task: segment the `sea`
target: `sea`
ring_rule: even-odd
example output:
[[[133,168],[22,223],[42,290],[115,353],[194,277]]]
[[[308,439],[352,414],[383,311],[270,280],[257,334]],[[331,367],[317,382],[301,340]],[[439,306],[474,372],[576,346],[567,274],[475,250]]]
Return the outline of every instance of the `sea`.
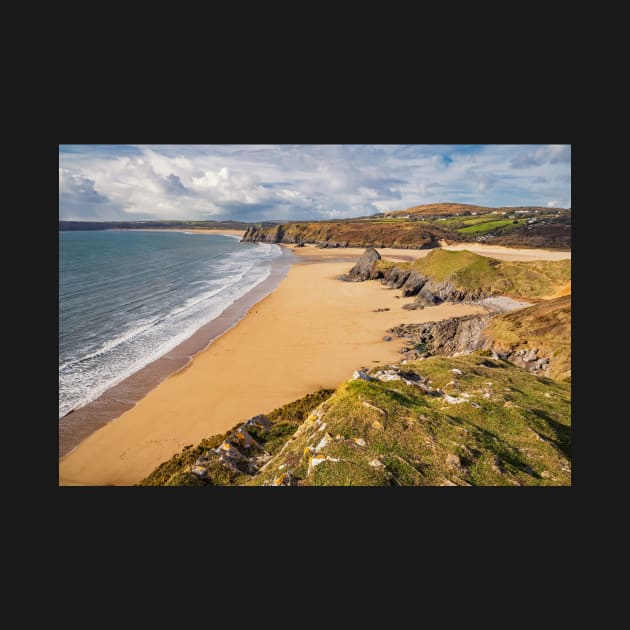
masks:
[[[241,243],[238,237],[215,234],[178,232],[112,231],[59,231],[59,418],[91,402],[107,390],[170,351],[200,328],[216,318],[239,299],[270,276],[274,262],[282,256],[282,249],[276,245],[263,243]]]

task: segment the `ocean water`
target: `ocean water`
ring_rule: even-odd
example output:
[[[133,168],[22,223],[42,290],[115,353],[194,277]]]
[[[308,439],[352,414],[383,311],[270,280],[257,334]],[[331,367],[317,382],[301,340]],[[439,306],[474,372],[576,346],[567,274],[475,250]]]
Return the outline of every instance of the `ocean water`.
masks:
[[[174,348],[202,326],[215,318],[238,299],[270,275],[272,262],[282,255],[279,246],[261,243],[240,243],[237,238],[222,235],[131,231],[81,232],[59,232],[59,417],[95,399],[106,390]]]

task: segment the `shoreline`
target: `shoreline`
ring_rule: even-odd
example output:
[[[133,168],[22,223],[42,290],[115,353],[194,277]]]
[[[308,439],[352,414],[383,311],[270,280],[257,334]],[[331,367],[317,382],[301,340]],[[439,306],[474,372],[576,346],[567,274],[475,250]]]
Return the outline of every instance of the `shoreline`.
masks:
[[[348,262],[320,262],[316,264],[301,264],[297,261],[275,290],[258,302],[239,322],[193,358],[185,367],[161,382],[132,408],[91,434],[59,462],[59,485],[133,485],[185,446],[225,431],[259,413],[265,413],[323,387],[336,387],[358,368],[400,362],[403,340],[384,341],[385,330],[401,323],[419,322],[487,312],[476,305],[444,304],[419,311],[405,311],[401,306],[414,298],[400,298],[397,291],[376,283],[344,283],[335,278],[348,270]],[[385,306],[389,311],[375,312]]]
[[[114,231],[135,232],[139,231],[162,232],[175,232],[192,233],[209,234],[231,236],[237,236],[241,237],[245,234],[245,230],[240,230],[225,228],[226,229],[219,228],[215,229],[205,228],[110,228],[104,231]]]
[[[375,283],[342,283],[335,279],[359,257],[365,248],[317,248],[280,244],[286,266],[264,290],[272,275],[154,364],[162,363],[152,375],[148,365],[91,403],[63,417],[75,416],[77,428],[74,446],[62,455],[60,422],[59,485],[133,485],[184,446],[228,429],[258,413],[264,413],[322,387],[336,387],[358,367],[401,361],[400,342],[382,340],[387,329],[402,323],[417,323],[488,311],[478,305],[444,304],[419,311],[403,311],[401,306],[414,298],[399,298],[396,291]],[[377,248],[384,258],[412,260],[433,250],[404,250]],[[136,376],[144,393],[131,402],[123,385]],[[109,418],[97,417],[108,406],[94,404],[110,393],[110,399]],[[195,337],[204,330],[206,342],[195,347]],[[210,330],[225,316],[221,332],[214,334]],[[375,313],[376,307],[388,306],[389,312]],[[510,250],[509,256],[518,256],[520,250]],[[78,414],[84,410],[83,422]],[[184,354],[175,356],[180,348]]]
[[[465,249],[483,256],[510,261],[558,260],[571,259],[571,250],[566,251],[528,248],[511,248],[500,246],[492,246],[479,243],[460,243],[453,245],[447,245],[442,241],[441,248],[419,249],[375,248],[385,259],[401,261],[414,261],[429,254],[437,249],[443,249],[447,251],[457,251]],[[316,262],[333,260],[346,261],[355,260],[365,251],[366,247],[328,248],[320,248],[316,245],[306,244],[302,247],[297,247],[293,244],[280,244],[287,248],[306,262]]]
[[[230,305],[214,319],[202,326],[189,337],[159,358],[144,366],[88,403],[67,413],[59,419],[58,456],[60,460],[71,453],[86,439],[96,431],[134,407],[147,395],[164,381],[188,366],[197,354],[209,347],[215,340],[238,324],[252,307],[274,290],[287,274],[293,261],[290,253],[282,248],[283,252],[279,258],[271,263],[270,275]]]

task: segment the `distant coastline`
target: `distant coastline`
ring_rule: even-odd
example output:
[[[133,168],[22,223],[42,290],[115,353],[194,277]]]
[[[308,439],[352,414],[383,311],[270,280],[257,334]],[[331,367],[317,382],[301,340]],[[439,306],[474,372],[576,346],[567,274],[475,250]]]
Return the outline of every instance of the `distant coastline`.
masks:
[[[237,324],[252,306],[272,291],[288,272],[292,257],[289,252],[283,250],[282,256],[271,263],[271,273],[268,277],[229,306],[216,318],[198,329],[194,334],[161,357],[145,366],[114,386],[108,389],[96,399],[68,413],[59,420],[59,458],[63,457],[69,453],[88,436],[129,409],[167,377],[186,367],[194,355],[204,349],[218,337]],[[225,236],[239,237],[242,232],[233,231],[237,234],[224,233]],[[220,231],[207,231],[219,235]]]

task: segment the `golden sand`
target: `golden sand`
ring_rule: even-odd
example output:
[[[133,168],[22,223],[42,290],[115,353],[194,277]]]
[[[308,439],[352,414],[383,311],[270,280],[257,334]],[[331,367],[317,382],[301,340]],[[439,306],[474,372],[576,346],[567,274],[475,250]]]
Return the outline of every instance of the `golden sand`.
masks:
[[[188,366],[165,380],[134,407],[91,435],[60,461],[59,476],[61,485],[133,485],[185,446],[226,430],[258,413],[264,413],[322,387],[336,387],[358,368],[400,361],[401,340],[382,341],[387,329],[402,323],[415,323],[485,312],[481,307],[461,304],[446,304],[415,311],[402,310],[402,306],[414,298],[398,298],[399,291],[386,288],[378,282],[346,283],[336,280],[363,252],[364,248],[321,249],[311,246],[300,248],[290,247],[306,264],[295,264],[275,291],[253,307],[242,321],[193,358]],[[474,244],[446,247],[450,249],[469,249],[478,253],[508,260],[558,259],[570,257],[570,252],[492,247]],[[431,250],[406,250],[382,248],[378,250],[385,259],[411,260],[428,254]],[[237,230],[197,230],[201,232],[243,234]],[[373,312],[378,308],[390,308],[385,312]]]
[[[382,341],[386,330],[396,324],[427,321],[484,312],[479,306],[447,304],[416,311],[404,311],[401,306],[414,298],[397,298],[399,291],[386,288],[378,282],[344,283],[335,278],[349,269],[348,262],[323,262],[315,264],[294,265],[275,291],[253,307],[241,322],[195,356],[189,366],[165,380],[134,407],[92,434],[59,463],[60,484],[99,485],[130,485],[136,483],[186,445],[196,443],[203,438],[226,430],[258,413],[264,413],[322,387],[336,387],[357,369],[400,360],[401,340]],[[372,312],[377,308],[391,308],[385,312]]]

